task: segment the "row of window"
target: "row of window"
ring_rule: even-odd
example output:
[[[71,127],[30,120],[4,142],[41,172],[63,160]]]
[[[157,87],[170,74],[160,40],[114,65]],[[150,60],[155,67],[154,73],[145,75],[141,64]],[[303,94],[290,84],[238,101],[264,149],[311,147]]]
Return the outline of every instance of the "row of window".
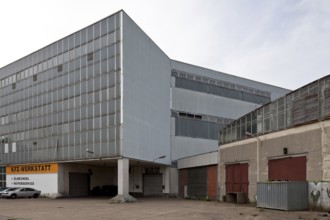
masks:
[[[56,68],[58,72],[62,72],[62,66],[66,70],[70,66],[69,72],[73,70],[74,66],[73,63],[77,67],[83,67],[87,65],[87,62],[94,61],[95,63],[107,58],[107,52],[109,52],[109,57],[114,56],[116,42],[114,40],[110,42],[105,41],[104,43],[100,44],[92,42],[95,46],[84,45],[73,50],[60,55],[53,58],[49,60],[29,68],[23,71],[2,79],[0,84],[0,88],[5,87],[12,84],[24,79],[43,72],[52,68]],[[69,64],[69,61],[75,59],[75,62],[71,61]],[[108,45],[113,45],[111,46],[107,48]],[[94,56],[93,51],[95,51],[95,55]]]
[[[62,146],[64,145],[59,145],[61,141],[68,140],[68,137],[62,138],[56,138],[52,139],[52,143],[42,140],[37,141],[39,142],[17,142],[17,151],[13,153],[9,145],[9,154],[3,154],[4,147],[0,145],[0,159],[3,164],[27,163],[31,163],[47,161],[67,160],[85,158],[94,156],[117,156],[119,152],[119,145],[117,144],[117,140],[112,141],[102,142],[87,143],[75,145],[70,145]],[[86,148],[93,152],[93,154],[86,152]],[[85,136],[87,134],[81,134]]]
[[[1,69],[0,68],[0,72],[2,76],[9,72],[19,72],[19,74],[30,75],[36,74],[38,71],[40,72],[50,67],[52,62],[56,66],[61,63],[57,64],[57,59],[53,60],[55,56],[59,56],[59,62],[68,61],[70,56],[71,60],[74,55],[80,53],[80,50],[75,50],[80,47],[82,52],[94,47],[95,49],[103,47],[106,44],[111,44],[117,40],[115,39],[120,39],[120,32],[118,28],[120,27],[120,23],[118,15],[107,18],[86,28],[56,42],[20,60]],[[15,74],[6,78],[4,83],[8,85],[9,81],[13,82],[17,78]],[[0,86],[3,85],[1,81]]]
[[[99,117],[111,116],[112,115],[120,111],[120,100],[111,100],[99,104],[82,107],[83,108],[72,109],[65,111],[47,115],[41,116],[34,118],[29,118],[26,120],[20,120],[10,124],[0,126],[0,135],[4,135],[9,134],[16,132],[26,131],[28,130],[48,127],[52,125],[58,125],[67,123],[72,122],[76,122],[77,128],[79,128],[78,124],[81,124],[81,129],[85,129],[84,123],[86,119],[92,120]],[[104,118],[110,121],[101,122],[103,123],[112,123],[113,119],[113,115],[112,120]],[[96,123],[98,120],[94,120],[95,126],[97,126],[101,123]]]
[[[220,142],[223,144],[247,138],[251,136],[251,134],[255,136],[284,129],[319,120],[321,120],[330,116],[330,77],[328,76],[286,95],[285,96],[258,109],[253,111],[229,124],[221,131],[221,135]]]
[[[200,92],[212,94],[224,97],[250,102],[262,105],[267,103],[271,101],[271,98],[269,97],[259,95],[236,90],[208,84],[188,79],[179,78],[175,78],[175,86],[179,88],[182,88]]]
[[[270,97],[271,93],[272,92],[260,90],[258,89],[245,86],[237,84],[208,77],[200,75],[196,75],[191,73],[184,72],[173,69],[172,68],[171,74],[172,76],[177,78],[188,79],[194,81],[201,82],[205,84],[213,85],[224,88],[240,91],[247,93],[258,95],[266,97]]]
[[[202,121],[198,119],[179,118],[175,118],[175,135],[177,136],[181,136],[195,138],[200,138],[204,139],[217,140],[220,129],[221,129],[226,125],[213,122],[207,121]]]
[[[15,89],[25,89],[29,87],[36,86],[40,86],[40,89],[49,89],[45,88],[46,84],[41,82],[47,82],[51,86],[62,87],[82,81],[89,78],[97,76],[104,73],[116,71],[120,66],[120,57],[116,51],[114,47],[110,46],[102,49],[101,51],[106,51],[105,54],[101,56],[99,55],[96,57],[100,57],[93,63],[85,63],[81,61],[85,58],[78,58],[69,62],[61,66],[61,74],[58,74],[59,67],[53,68],[41,73],[37,75],[33,75],[33,83],[31,81],[20,79],[23,81],[15,82]],[[8,95],[13,96],[13,92],[11,88],[6,87],[2,89],[0,96],[4,97]],[[109,57],[106,54],[111,53]]]
[[[63,111],[100,103],[105,101],[114,99],[120,97],[119,90],[118,85],[117,88],[114,86],[93,92],[75,95],[74,91],[71,96],[69,94],[70,90],[61,97],[59,97],[57,93],[55,97],[52,93],[30,98],[26,100],[18,101],[14,104],[8,105],[0,108],[1,112],[0,124],[6,124],[14,122],[17,120],[24,120],[30,118],[36,117],[59,112]],[[6,115],[11,112],[13,114]]]
[[[10,140],[5,144],[4,141],[0,142],[1,149],[0,153],[12,153],[26,151],[30,149],[26,148],[30,145],[37,145],[41,148],[51,148],[55,146],[61,147],[64,146],[78,146],[82,144],[90,144],[108,142],[114,141],[117,137],[116,136],[116,131],[115,127],[111,127],[107,128],[101,128],[97,129],[73,133],[71,134],[53,135],[50,137],[41,137],[36,139],[26,140],[22,141],[22,140],[17,141],[11,140],[7,137],[0,137]]]

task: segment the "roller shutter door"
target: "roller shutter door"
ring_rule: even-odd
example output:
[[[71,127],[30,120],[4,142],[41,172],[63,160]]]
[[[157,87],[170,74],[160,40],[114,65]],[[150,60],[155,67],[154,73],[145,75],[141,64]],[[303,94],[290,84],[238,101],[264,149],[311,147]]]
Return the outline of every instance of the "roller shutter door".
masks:
[[[192,168],[188,170],[188,196],[195,197],[206,198],[207,196],[207,167],[198,167],[196,168]]]
[[[144,196],[158,196],[162,195],[162,188],[163,190],[162,183],[162,174],[158,174],[154,173],[156,174],[144,174],[143,179],[143,183],[144,189],[143,187]]]
[[[84,197],[89,195],[89,174],[83,173],[69,173],[69,196],[72,197]]]
[[[306,181],[306,165],[307,161],[305,156],[301,157],[293,157],[285,158],[270,160],[268,162],[268,170],[269,180],[273,181],[275,180],[296,181]]]

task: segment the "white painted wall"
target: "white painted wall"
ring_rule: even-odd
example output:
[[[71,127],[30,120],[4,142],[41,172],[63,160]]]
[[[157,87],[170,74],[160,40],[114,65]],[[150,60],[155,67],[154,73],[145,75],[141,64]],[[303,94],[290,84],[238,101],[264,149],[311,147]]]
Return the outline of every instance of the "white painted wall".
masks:
[[[165,164],[170,164],[170,60],[150,38],[123,12],[123,92],[122,96],[123,102],[122,110],[123,114],[123,121],[122,128],[123,132],[122,139],[122,156],[147,161],[151,161],[159,156],[166,155],[166,159],[156,161]]]
[[[48,196],[53,196],[57,194],[58,192],[58,187],[57,182],[58,174],[56,173],[47,173],[43,174],[7,174],[6,177],[6,186],[9,187],[30,187],[41,191],[41,195]]]

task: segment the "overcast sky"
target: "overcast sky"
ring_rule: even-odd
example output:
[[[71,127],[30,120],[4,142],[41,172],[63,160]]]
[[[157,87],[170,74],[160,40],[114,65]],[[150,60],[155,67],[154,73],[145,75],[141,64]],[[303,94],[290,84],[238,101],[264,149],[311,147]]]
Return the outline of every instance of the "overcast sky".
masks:
[[[1,29],[0,42],[0,68],[86,26],[123,9],[170,58],[227,73],[290,89],[295,89],[326,75],[330,74],[330,0],[160,0],[27,0],[10,0],[1,2],[0,25]]]

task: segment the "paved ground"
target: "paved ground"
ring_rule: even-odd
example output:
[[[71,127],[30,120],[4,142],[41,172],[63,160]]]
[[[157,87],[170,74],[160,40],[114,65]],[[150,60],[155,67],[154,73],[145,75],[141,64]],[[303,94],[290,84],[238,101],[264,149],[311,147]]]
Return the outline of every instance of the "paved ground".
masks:
[[[54,200],[45,198],[31,199],[0,199],[0,220],[24,220],[28,219],[39,220],[64,220],[68,219],[73,220],[77,219],[82,220],[105,220],[109,219],[114,220],[120,219],[121,220],[129,219],[142,220],[148,219],[166,220],[172,219],[179,220],[192,220],[207,219],[211,220],[220,219],[270,219],[274,220],[287,219],[296,219],[329,220],[330,218],[326,213],[316,212],[289,212],[255,208],[256,207],[249,205],[238,205],[215,202],[175,199],[157,198],[140,198],[136,203],[116,204],[108,204],[108,198],[101,198],[58,199]]]

